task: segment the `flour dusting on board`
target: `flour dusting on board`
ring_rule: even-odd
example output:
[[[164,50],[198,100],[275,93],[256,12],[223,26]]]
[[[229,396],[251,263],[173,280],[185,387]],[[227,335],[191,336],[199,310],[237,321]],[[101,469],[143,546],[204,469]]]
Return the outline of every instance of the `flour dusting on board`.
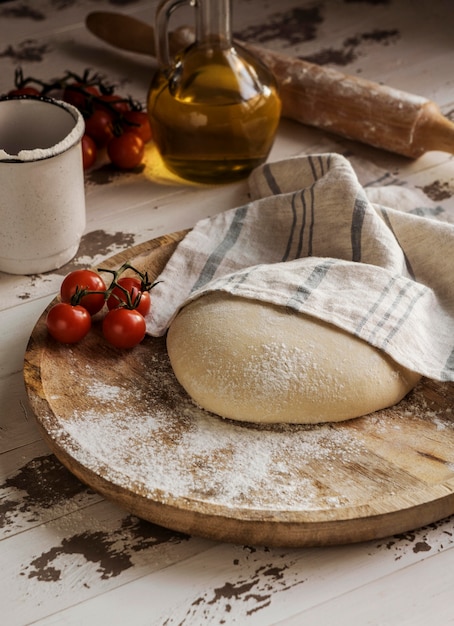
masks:
[[[174,377],[165,348],[165,340],[148,339],[132,352],[100,356],[95,350],[79,360],[77,349],[63,348],[73,384],[59,389],[57,372],[52,370],[57,359],[48,359],[44,384],[52,391],[50,404],[57,421],[45,425],[51,437],[63,443],[65,450],[80,464],[123,488],[167,504],[186,501],[195,507],[207,505],[253,512],[327,510],[369,501],[383,494],[384,486],[392,496],[394,476],[398,480],[395,467],[389,470],[390,479],[383,475],[383,459],[370,453],[370,439],[379,436],[386,446],[395,446],[397,458],[406,430],[413,428],[412,421],[424,419],[432,422],[434,437],[443,437],[454,425],[450,412],[429,405],[417,388],[402,404],[399,413],[383,411],[358,419],[336,424],[269,426],[234,422],[222,419],[195,406]],[[444,470],[454,463],[453,455],[446,459]]]

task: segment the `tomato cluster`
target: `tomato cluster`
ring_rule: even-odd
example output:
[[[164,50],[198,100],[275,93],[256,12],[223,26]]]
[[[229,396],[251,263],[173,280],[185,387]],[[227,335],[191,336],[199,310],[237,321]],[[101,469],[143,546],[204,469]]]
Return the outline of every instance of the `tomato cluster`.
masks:
[[[91,329],[93,316],[99,313],[106,307],[107,311],[102,320],[102,334],[109,343],[118,348],[132,348],[142,341],[146,332],[145,316],[149,313],[151,306],[150,290],[158,283],[150,283],[147,276],[126,263],[115,271],[104,269],[98,271],[112,273],[112,279],[108,287],[99,273],[89,269],[75,270],[66,276],[60,288],[60,301],[51,307],[46,318],[46,324],[49,334],[60,343],[74,344],[84,338]],[[134,270],[135,276],[121,276],[126,269]]]
[[[85,120],[85,132],[82,142],[83,164],[85,170],[94,166],[100,153],[107,154],[108,159],[118,168],[127,170],[135,168],[142,162],[145,151],[145,144],[151,140],[151,129],[147,113],[143,110],[142,105],[129,97],[124,98],[115,93],[115,88],[98,75],[86,70],[81,77],[69,72],[62,77],[47,83],[34,78],[24,78],[19,69],[15,78],[15,88],[9,91],[7,95],[26,95],[30,96],[49,95],[56,96],[78,108]]]

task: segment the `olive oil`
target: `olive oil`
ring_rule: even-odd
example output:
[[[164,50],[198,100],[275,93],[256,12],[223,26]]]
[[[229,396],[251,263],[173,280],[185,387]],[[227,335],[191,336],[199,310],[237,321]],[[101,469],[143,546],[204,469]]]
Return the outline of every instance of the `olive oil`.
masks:
[[[165,71],[158,72],[150,88],[147,105],[154,140],[167,168],[183,178],[204,183],[219,183],[228,182],[247,176],[252,169],[265,161],[272,146],[280,117],[281,105],[274,79],[267,69],[248,52],[239,46],[226,43],[228,39],[211,35],[204,41],[197,41],[174,60],[173,64]]]

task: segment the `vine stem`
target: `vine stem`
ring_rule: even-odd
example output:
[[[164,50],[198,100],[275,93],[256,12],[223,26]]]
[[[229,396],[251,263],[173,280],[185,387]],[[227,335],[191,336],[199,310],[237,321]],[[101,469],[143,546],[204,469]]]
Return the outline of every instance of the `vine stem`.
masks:
[[[75,292],[71,298],[71,305],[76,306],[81,303],[82,298],[88,295],[103,295],[106,302],[111,295],[116,288],[123,292],[127,302],[122,301],[121,298],[117,298],[120,305],[130,309],[134,309],[138,307],[142,296],[142,292],[147,291],[151,291],[160,281],[150,282],[147,272],[143,273],[128,262],[124,262],[116,271],[108,268],[99,268],[97,272],[104,272],[112,274],[112,279],[108,287],[104,290],[91,290],[77,287]],[[118,282],[122,274],[128,269],[133,271],[140,278],[141,284],[139,292],[133,301],[130,292]]]

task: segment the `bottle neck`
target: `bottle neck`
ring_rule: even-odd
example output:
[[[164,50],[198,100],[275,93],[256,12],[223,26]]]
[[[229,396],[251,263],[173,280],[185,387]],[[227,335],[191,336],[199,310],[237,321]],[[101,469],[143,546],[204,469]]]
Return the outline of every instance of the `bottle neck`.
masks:
[[[232,44],[231,19],[232,11],[231,0],[196,0],[195,4],[197,8],[196,13],[197,17],[196,26],[196,34],[197,42],[201,44],[215,45],[222,48],[229,48]]]

